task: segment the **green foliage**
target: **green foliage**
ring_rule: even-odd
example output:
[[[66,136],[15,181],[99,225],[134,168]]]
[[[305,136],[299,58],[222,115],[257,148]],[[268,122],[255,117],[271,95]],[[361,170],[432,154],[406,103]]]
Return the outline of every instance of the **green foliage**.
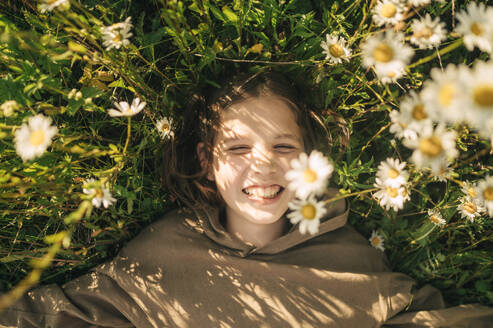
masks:
[[[351,223],[367,237],[375,228],[385,236],[386,253],[394,270],[410,274],[421,284],[430,283],[441,289],[451,304],[478,302],[493,305],[492,277],[493,221],[485,215],[472,223],[462,218],[457,210],[461,181],[480,179],[491,173],[493,162],[489,153],[491,145],[465,126],[457,126],[460,154],[451,177],[442,182],[434,181],[430,175],[410,165],[410,200],[399,213],[382,208],[372,195],[378,163],[390,156],[406,161],[412,153],[389,133],[389,114],[410,90],[419,89],[429,77],[430,68],[451,63],[471,63],[488,58],[487,54],[467,51],[451,33],[441,47],[441,56],[434,50],[417,50],[406,76],[396,84],[381,84],[372,71],[362,66],[360,44],[379,29],[372,22],[369,1],[241,0],[184,0],[134,1],[128,0],[70,1],[70,9],[40,12],[37,2],[24,0],[21,5],[8,1],[0,10],[0,104],[14,99],[19,106],[12,115],[0,117],[0,292],[9,291],[34,269],[44,273],[40,281],[61,283],[114,255],[119,246],[174,205],[158,178],[161,139],[155,128],[157,120],[165,116],[180,122],[183,109],[191,94],[219,84],[220,78],[241,71],[255,71],[271,68],[287,73],[307,87],[306,102],[323,114],[324,121],[332,130],[335,171],[332,181],[342,195],[351,196]],[[24,162],[16,152],[14,135],[29,118],[39,113],[51,118],[58,131],[49,149],[40,157]],[[344,36],[353,52],[351,61],[331,65],[320,47],[327,33]],[[129,46],[108,50],[103,45],[104,27],[123,21],[131,15],[133,27]],[[84,181],[91,178],[98,180],[93,188],[108,188],[116,201],[112,206],[96,208],[90,203],[91,197],[83,192]],[[115,102],[131,102],[136,96],[148,103],[142,112],[131,118],[109,117],[108,112]],[[450,3],[436,3],[418,11],[443,18],[450,32],[455,21]],[[441,228],[430,222],[427,213],[429,208],[439,208],[448,225]],[[46,259],[43,265],[31,263],[34,258]],[[349,143],[343,141],[346,134],[351,136]]]

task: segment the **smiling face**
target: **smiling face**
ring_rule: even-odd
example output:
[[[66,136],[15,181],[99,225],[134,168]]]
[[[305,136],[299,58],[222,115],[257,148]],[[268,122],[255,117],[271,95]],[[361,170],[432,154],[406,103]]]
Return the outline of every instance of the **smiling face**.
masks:
[[[229,221],[268,225],[277,222],[288,209],[288,204],[294,197],[294,192],[288,189],[285,174],[290,168],[290,161],[295,158],[304,150],[302,135],[294,114],[288,103],[281,98],[274,96],[250,97],[243,101],[234,104],[221,114],[221,122],[214,142],[211,172],[219,192],[225,202],[227,219]]]

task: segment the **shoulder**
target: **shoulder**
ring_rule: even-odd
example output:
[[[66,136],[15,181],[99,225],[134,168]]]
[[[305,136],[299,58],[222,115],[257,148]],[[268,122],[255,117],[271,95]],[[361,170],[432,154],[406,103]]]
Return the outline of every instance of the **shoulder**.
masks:
[[[143,238],[155,235],[172,231],[181,230],[189,226],[192,222],[196,221],[196,216],[193,211],[185,208],[180,208],[178,209],[174,209],[166,213],[161,217],[157,220],[142,230],[136,238]]]
[[[166,213],[162,217],[145,228],[134,238],[124,246],[120,253],[127,255],[133,254],[139,256],[144,252],[149,252],[149,250],[156,250],[165,247],[170,244],[176,243],[177,239],[182,239],[186,236],[195,233],[191,227],[196,220],[196,218],[192,211],[181,209],[175,209]]]
[[[201,244],[201,238],[198,233],[191,228],[187,221],[195,221],[195,217],[192,212],[180,209],[176,209],[166,213],[162,217],[145,228],[134,238],[125,245],[119,252],[117,256],[110,261],[96,268],[95,271],[109,276],[120,284],[132,288],[136,277],[147,276],[167,268],[173,262],[179,261],[183,253],[183,249],[191,244],[190,240],[195,240],[192,244],[197,245]]]

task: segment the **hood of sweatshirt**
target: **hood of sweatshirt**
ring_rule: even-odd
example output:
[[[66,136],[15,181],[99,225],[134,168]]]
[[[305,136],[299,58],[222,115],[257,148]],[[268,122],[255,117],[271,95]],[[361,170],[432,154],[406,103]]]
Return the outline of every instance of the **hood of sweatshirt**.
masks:
[[[217,243],[230,249],[236,251],[239,256],[245,257],[251,254],[276,254],[326,233],[343,227],[347,222],[349,207],[346,199],[327,204],[327,213],[320,221],[319,229],[318,233],[312,235],[308,233],[304,234],[300,233],[299,228],[299,223],[291,227],[287,233],[263,246],[259,247],[244,242],[228,232],[220,221],[220,213],[221,209],[210,207],[194,211],[204,234]],[[329,194],[328,198],[332,197],[336,194],[335,190],[331,190]],[[289,220],[285,216],[283,219]]]

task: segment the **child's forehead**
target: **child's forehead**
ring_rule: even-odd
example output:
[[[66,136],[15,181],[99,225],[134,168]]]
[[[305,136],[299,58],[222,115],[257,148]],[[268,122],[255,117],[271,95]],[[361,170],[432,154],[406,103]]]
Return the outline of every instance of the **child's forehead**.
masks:
[[[250,98],[232,105],[228,109],[221,113],[221,118],[218,131],[218,136],[222,139],[231,139],[231,140],[254,136],[264,138],[278,139],[281,138],[290,138],[298,140],[302,139],[301,133],[293,111],[287,103],[278,97],[262,97]]]
[[[232,126],[222,126],[220,135],[221,139],[229,141],[233,141],[255,136],[273,139],[292,139],[298,141],[302,140],[301,136],[297,130],[293,131],[281,129],[274,128],[271,130],[264,130],[252,129],[239,123]]]
[[[278,122],[285,125],[298,125],[295,114],[289,103],[281,97],[273,95],[268,95],[264,96],[250,97],[232,104],[225,110],[221,112],[220,119],[221,122],[227,125],[231,125],[235,124],[239,125],[244,124],[271,124],[274,122]]]

